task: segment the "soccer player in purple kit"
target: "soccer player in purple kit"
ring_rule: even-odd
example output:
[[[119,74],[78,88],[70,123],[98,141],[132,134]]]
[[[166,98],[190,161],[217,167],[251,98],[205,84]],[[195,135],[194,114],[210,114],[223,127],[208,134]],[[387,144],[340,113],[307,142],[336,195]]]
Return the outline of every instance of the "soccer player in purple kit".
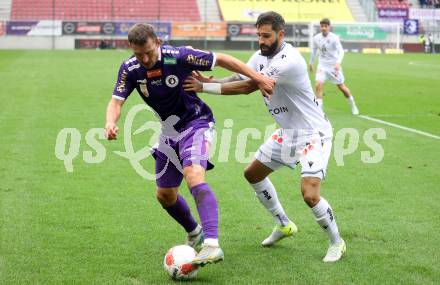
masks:
[[[187,244],[195,248],[201,244],[201,249],[193,261],[193,264],[202,266],[224,260],[224,255],[218,243],[218,207],[216,198],[211,188],[205,181],[205,172],[213,167],[208,161],[210,140],[214,123],[214,119],[211,109],[193,92],[184,91],[182,84],[192,71],[207,71],[217,66],[245,75],[254,80],[264,95],[269,96],[274,86],[274,81],[249,68],[239,60],[224,54],[203,51],[187,47],[162,46],[151,25],[137,24],[130,29],[128,36],[129,45],[135,54],[121,64],[112,97],[107,108],[105,133],[109,140],[116,139],[118,131],[116,124],[120,116],[121,107],[135,88],[141,97],[156,113],[162,123],[162,131],[158,145],[153,154],[156,160],[157,199],[170,216],[180,224],[188,234]],[[195,220],[185,199],[177,192],[184,177],[186,182],[195,201],[201,222],[201,227]]]

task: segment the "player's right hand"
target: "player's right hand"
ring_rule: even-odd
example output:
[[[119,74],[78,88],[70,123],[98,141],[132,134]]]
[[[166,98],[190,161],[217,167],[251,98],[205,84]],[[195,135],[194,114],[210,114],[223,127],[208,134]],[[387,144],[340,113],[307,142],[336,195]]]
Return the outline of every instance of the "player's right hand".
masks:
[[[190,92],[190,91],[197,92],[202,92],[203,90],[203,84],[197,79],[191,76],[189,76],[184,82],[183,86],[184,90]]]
[[[108,140],[115,140],[117,139],[117,135],[119,130],[115,123],[107,123],[105,127],[105,135]]]
[[[198,71],[193,71],[191,76],[199,81],[203,83],[212,83],[214,78],[213,76],[209,76],[209,77],[203,75]]]

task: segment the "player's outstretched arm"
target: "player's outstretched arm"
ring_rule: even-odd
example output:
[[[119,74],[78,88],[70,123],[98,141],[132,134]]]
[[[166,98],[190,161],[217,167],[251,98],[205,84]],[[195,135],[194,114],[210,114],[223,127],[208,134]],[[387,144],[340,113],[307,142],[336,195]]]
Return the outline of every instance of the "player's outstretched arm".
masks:
[[[223,83],[213,83],[201,82],[197,79],[193,77],[188,77],[185,81],[183,86],[186,92],[187,91],[202,92],[220,95],[230,95],[249,94],[259,89],[256,83],[252,80],[243,80],[231,82]]]
[[[221,86],[221,94],[224,95],[233,95],[246,94],[246,95],[258,90],[259,89],[255,82],[251,80],[247,79],[249,80],[243,80],[231,82],[222,83]],[[269,97],[273,95],[271,94],[268,94],[263,96]]]
[[[235,73],[229,76],[225,77],[221,79],[216,79],[212,76],[206,77],[208,76],[205,76],[198,71],[197,70],[192,72],[192,77],[193,77],[203,83],[224,83],[237,81],[244,80],[238,75],[240,74]]]
[[[105,133],[108,140],[113,140],[117,138],[118,131],[117,122],[119,119],[121,112],[122,105],[123,105],[125,101],[123,100],[119,100],[115,98],[112,97],[112,98],[108,104],[107,108],[106,117]]]
[[[262,92],[264,96],[271,96],[275,84],[274,80],[261,74],[250,68],[245,64],[239,60],[231,56],[221,53],[217,53],[216,65],[237,73],[244,75],[254,81],[258,87]]]

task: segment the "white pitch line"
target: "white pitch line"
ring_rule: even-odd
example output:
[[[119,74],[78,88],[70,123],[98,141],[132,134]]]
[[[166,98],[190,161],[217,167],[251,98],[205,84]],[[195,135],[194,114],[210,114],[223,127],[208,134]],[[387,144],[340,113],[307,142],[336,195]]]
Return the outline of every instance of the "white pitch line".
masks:
[[[432,138],[440,140],[440,136],[435,135],[425,132],[421,131],[416,129],[410,128],[396,124],[378,119],[363,115],[359,115],[358,117],[375,122],[390,126],[404,130],[421,135]]]
[[[440,65],[427,63],[419,62],[410,61],[408,64],[410,65],[414,65],[424,67],[440,67]]]
[[[405,118],[422,117],[435,117],[438,115],[432,114],[374,114],[373,116],[376,118]],[[367,115],[366,115],[364,116],[369,116]]]

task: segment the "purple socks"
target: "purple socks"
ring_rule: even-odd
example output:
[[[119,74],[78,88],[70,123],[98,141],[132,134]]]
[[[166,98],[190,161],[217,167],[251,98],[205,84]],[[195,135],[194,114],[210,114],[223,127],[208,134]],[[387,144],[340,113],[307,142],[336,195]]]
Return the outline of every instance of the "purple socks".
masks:
[[[164,208],[168,213],[171,216],[184,228],[187,233],[188,231],[188,233],[192,231],[196,228],[198,224],[192,215],[189,207],[184,198],[180,195],[178,195],[177,198],[176,203],[173,205],[168,207],[164,207]]]
[[[195,200],[197,208],[201,222],[204,234],[205,239],[210,238],[214,239],[218,239],[218,207],[215,195],[207,183],[202,183],[195,186],[190,189],[193,196]]]

